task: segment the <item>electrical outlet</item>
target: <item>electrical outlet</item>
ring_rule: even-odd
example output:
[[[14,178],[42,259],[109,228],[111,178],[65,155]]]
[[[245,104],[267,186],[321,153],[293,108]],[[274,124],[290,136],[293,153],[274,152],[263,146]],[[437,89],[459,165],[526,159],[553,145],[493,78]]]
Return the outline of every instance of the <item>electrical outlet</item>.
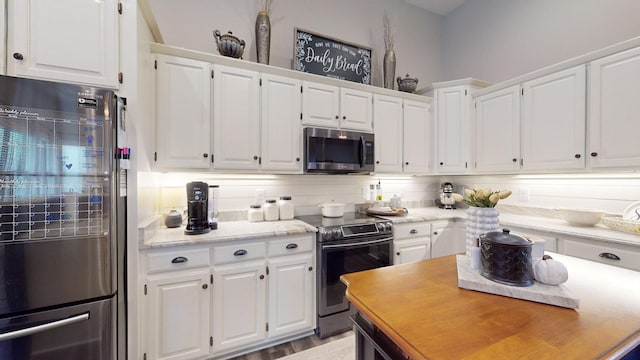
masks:
[[[265,201],[265,190],[263,189],[256,189],[255,192],[255,204],[257,204],[262,205]]]
[[[528,202],[530,197],[529,188],[524,187],[520,187],[522,188],[519,188],[519,193],[518,195],[519,201],[524,202]]]

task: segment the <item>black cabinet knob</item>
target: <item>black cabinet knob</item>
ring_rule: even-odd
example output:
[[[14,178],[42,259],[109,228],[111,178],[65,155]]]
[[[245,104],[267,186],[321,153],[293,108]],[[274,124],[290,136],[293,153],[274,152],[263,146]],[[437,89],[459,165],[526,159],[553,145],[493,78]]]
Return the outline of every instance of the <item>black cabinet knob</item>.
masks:
[[[376,161],[376,164],[379,164],[379,161]]]
[[[256,156],[255,154],[253,157],[254,160],[257,160],[258,158],[257,154]]]
[[[299,156],[298,158],[297,156],[296,161],[299,162],[300,160]]]
[[[409,162],[405,162],[405,165],[409,165]]]
[[[22,54],[17,52],[15,53],[13,53],[13,58],[17,60],[23,60],[24,58]]]
[[[260,277],[259,277],[261,280],[264,279],[264,275],[260,275]]]
[[[339,119],[339,116],[337,115],[336,114],[335,119]]]
[[[400,252],[396,252],[396,255],[400,256]]]
[[[342,120],[346,120],[347,117],[345,116],[341,117],[344,119]]]
[[[208,158],[209,154],[208,156],[208,153],[203,153],[203,158]]]
[[[442,162],[439,163],[441,166],[445,164]]]
[[[313,268],[311,265],[308,269],[308,271],[312,271],[313,269]]]
[[[580,154],[576,154],[573,156],[577,159],[581,158],[581,155]]]
[[[514,158],[513,157],[512,162],[517,162],[517,160],[518,159]]]
[[[590,154],[592,157],[595,157],[599,154],[597,152],[593,152]]]
[[[208,285],[207,284],[203,284],[202,287],[202,288],[206,290],[208,287]]]

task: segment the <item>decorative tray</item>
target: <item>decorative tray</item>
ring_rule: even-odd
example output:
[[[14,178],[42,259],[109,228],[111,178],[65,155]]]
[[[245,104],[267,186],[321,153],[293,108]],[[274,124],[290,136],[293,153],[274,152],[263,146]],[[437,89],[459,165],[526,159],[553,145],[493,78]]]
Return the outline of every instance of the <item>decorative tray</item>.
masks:
[[[371,207],[373,208],[368,208],[366,211],[367,214],[385,216],[399,216],[406,215],[409,211],[405,208],[380,207],[376,208],[377,207]]]
[[[613,230],[625,232],[640,235],[640,221],[625,220],[622,216],[618,215],[604,215],[601,220],[603,224]]]
[[[464,255],[457,255],[458,287],[465,289],[472,290],[515,298],[525,300],[553,305],[561,307],[576,309],[579,307],[579,299],[563,285],[548,285],[536,282],[531,286],[525,287],[511,286],[498,283],[488,279],[482,276],[479,271],[471,268],[468,257]]]

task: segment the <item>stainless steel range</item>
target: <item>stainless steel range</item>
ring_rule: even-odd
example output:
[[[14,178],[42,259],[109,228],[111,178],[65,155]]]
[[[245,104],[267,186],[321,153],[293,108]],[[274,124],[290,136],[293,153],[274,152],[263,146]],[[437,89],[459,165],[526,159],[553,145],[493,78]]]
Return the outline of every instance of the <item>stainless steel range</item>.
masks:
[[[349,302],[345,297],[346,286],[339,280],[342,274],[355,272],[392,265],[393,230],[391,221],[372,217],[358,213],[345,213],[343,217],[337,218],[330,218],[317,215],[296,217],[298,219],[318,228],[317,239],[317,257],[316,261],[317,275],[317,326],[316,333],[322,338],[351,329],[352,325],[349,316],[355,312],[350,306]]]

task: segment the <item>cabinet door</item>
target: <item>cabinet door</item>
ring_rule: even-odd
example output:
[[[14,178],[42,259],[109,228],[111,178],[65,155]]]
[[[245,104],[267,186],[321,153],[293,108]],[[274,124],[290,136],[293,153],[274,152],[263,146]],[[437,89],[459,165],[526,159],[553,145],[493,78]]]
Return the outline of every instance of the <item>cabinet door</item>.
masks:
[[[8,0],[8,26],[7,71],[9,75],[77,83],[112,88],[117,88],[118,84],[117,78],[119,55],[117,1],[55,0]]]
[[[454,86],[449,88],[437,89],[436,92],[437,112],[436,119],[438,131],[438,152],[437,156],[438,168],[438,172],[444,174],[462,174],[467,172],[469,157],[470,126],[469,115],[469,108],[470,104],[469,95],[469,88],[466,86]]]
[[[6,0],[0,0],[0,39],[6,39]],[[0,46],[0,74],[5,75],[6,73],[5,61],[7,54],[6,46]]]
[[[211,149],[211,65],[205,62],[164,55],[156,55],[156,132],[157,138],[156,143],[157,167],[161,169],[209,169],[211,161],[210,157]]]
[[[373,132],[372,117],[372,94],[368,92],[344,88],[341,88],[340,93],[340,127],[343,129],[348,129],[369,132]]]
[[[300,118],[301,108],[301,97],[300,88],[301,84],[299,80],[267,74],[262,74],[261,100],[262,114],[262,149],[261,153],[262,159],[261,169],[293,173],[302,173],[302,147],[301,143],[302,135]]]
[[[213,330],[213,350],[216,355],[251,344],[259,342],[265,338],[266,334],[266,281],[265,277],[266,267],[264,261],[256,261],[252,262],[242,262],[224,266],[214,266],[213,312],[212,324]]]
[[[260,123],[259,110],[260,98],[259,77],[257,72],[241,69],[218,65],[214,65],[213,111],[214,115],[214,169],[258,169],[260,162]]]
[[[458,232],[456,230],[455,223],[451,222],[435,222],[432,224],[431,249],[431,258],[435,258],[460,253],[464,253],[466,250],[466,241],[464,236],[458,236]]]
[[[338,87],[311,82],[303,81],[303,89],[302,94],[303,104],[303,125],[308,126],[317,126],[331,128],[338,128],[339,124],[340,100],[340,93]]]
[[[269,260],[269,337],[273,338],[306,330],[312,330],[315,326],[315,312],[314,303],[315,295],[313,259],[312,252],[298,255],[276,257]]]
[[[433,123],[431,113],[431,104],[423,102],[404,100],[403,113],[403,134],[403,172],[411,174],[424,174],[432,172],[432,154],[433,144],[435,140],[433,137]],[[376,138],[376,147],[378,142]]]
[[[522,169],[535,171],[580,169],[585,167],[585,134],[586,122],[585,118],[586,84],[585,65],[576,67],[523,83],[522,124],[522,156],[523,160]]]
[[[387,172],[396,173],[402,172],[402,130],[403,126],[402,115],[402,99],[393,97],[375,94],[373,98],[374,102],[373,106],[374,116],[375,138],[375,173],[382,173]]]
[[[640,271],[640,252],[637,247],[611,243],[606,242],[592,241],[586,239],[563,236],[558,242],[558,252],[567,255],[602,263],[634,270]]]
[[[420,238],[416,238],[407,240],[394,240],[394,264],[404,264],[424,260],[430,258],[430,243],[428,237],[424,237]]]
[[[475,170],[481,172],[519,172],[520,166],[520,86],[515,86],[478,97],[475,102]]]
[[[208,270],[174,273],[166,273],[162,275],[153,275],[148,278],[147,291],[144,308],[147,315],[146,346],[147,359],[189,359],[203,357],[209,355],[210,321],[210,297],[211,291],[209,287],[210,276]]]
[[[640,102],[637,97],[640,92],[640,48],[636,48],[591,62],[590,72],[589,101],[589,139],[587,155],[592,168],[622,167],[640,167],[640,148],[637,144],[640,131]]]

